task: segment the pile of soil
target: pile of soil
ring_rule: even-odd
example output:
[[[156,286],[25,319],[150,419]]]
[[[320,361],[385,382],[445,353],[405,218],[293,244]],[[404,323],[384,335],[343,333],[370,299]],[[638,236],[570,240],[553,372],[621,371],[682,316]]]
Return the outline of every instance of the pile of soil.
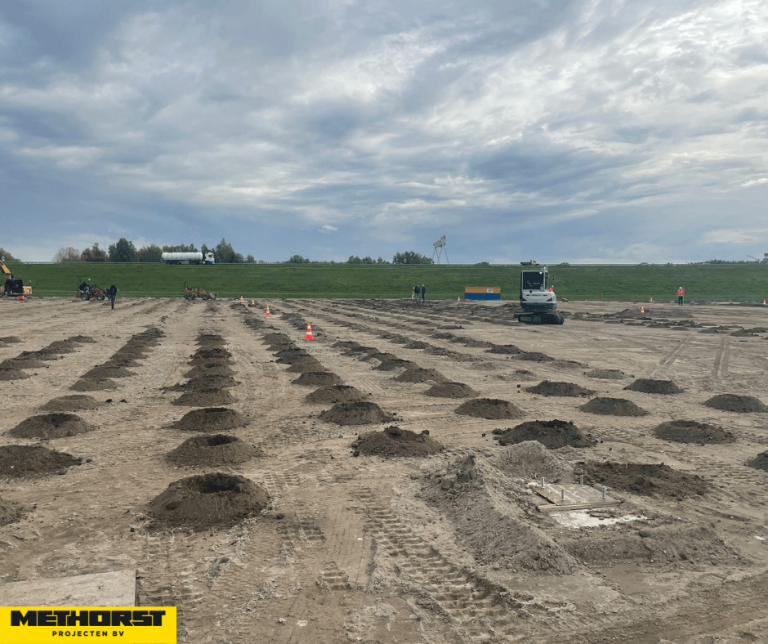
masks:
[[[592,378],[601,379],[618,380],[627,377],[621,370],[615,369],[595,369],[584,373],[588,377]]]
[[[191,367],[203,366],[207,368],[220,367],[225,367],[236,363],[228,357],[217,358],[197,356],[189,360],[188,363]]]
[[[190,431],[215,432],[244,426],[248,424],[248,420],[239,412],[233,409],[221,408],[205,408],[191,411],[186,414],[179,420],[174,423],[173,427],[181,430]]]
[[[533,387],[525,388],[529,392],[545,396],[562,397],[587,397],[593,395],[595,392],[582,387],[576,384],[566,382],[550,381],[546,380]]]
[[[406,344],[404,348],[409,349],[416,350],[425,349],[429,346],[427,343],[420,341],[412,341]]]
[[[553,362],[554,358],[540,352],[523,352],[517,357],[521,360],[539,362]]]
[[[269,497],[266,491],[252,481],[244,477],[219,472],[185,478],[170,484],[167,489],[149,503],[149,512],[160,525],[175,525],[184,524],[196,529],[204,529],[218,527],[228,527],[249,516],[257,515],[269,504]]]
[[[201,376],[231,376],[236,373],[228,366],[223,366],[204,364],[202,365],[193,367],[192,369],[185,373],[183,377],[188,378],[193,378]]]
[[[0,338],[0,345],[5,344],[13,344],[20,343],[21,339],[16,336],[7,336]]]
[[[110,379],[92,380],[87,380],[81,379],[74,383],[70,388],[70,390],[77,391],[96,391],[113,390],[117,388],[116,383]]]
[[[224,434],[196,436],[188,439],[166,455],[167,459],[178,466],[217,466],[239,464],[264,454],[260,450],[236,437]]]
[[[192,358],[210,359],[214,360],[231,358],[232,354],[225,348],[200,348],[193,354]]]
[[[21,369],[28,369],[45,368],[50,367],[48,363],[40,359],[31,356],[21,357],[18,356],[4,362],[14,368]]]
[[[352,425],[378,424],[394,421],[394,417],[382,410],[377,404],[367,401],[356,401],[354,402],[344,402],[335,404],[330,410],[323,411],[319,416],[321,420],[344,426]]]
[[[763,470],[768,471],[768,451],[759,454],[753,459],[747,462],[746,465],[759,469]]]
[[[94,431],[94,427],[75,414],[63,413],[51,413],[53,414],[38,415],[26,419],[13,428],[7,431],[5,434],[19,438],[33,438],[52,439],[81,434]]]
[[[62,412],[97,409],[103,404],[91,396],[85,395],[70,395],[68,396],[56,397],[41,407],[42,410]]]
[[[460,543],[471,551],[480,564],[499,566],[509,572],[551,575],[573,574],[580,567],[579,562],[568,553],[543,530],[537,527],[540,515],[535,508],[532,497],[526,494],[524,487],[502,472],[498,467],[482,458],[471,455],[450,464],[443,470],[433,471],[424,478],[422,484],[422,497],[450,521]]]
[[[677,420],[663,423],[657,426],[654,431],[655,436],[661,439],[683,443],[718,444],[735,442],[736,438],[734,434],[725,430],[721,427],[689,420]]]
[[[81,378],[87,380],[98,380],[129,377],[134,375],[135,373],[123,366],[101,365],[103,366],[96,367],[85,373]]]
[[[417,364],[411,361],[397,358],[398,359],[393,359],[385,360],[375,367],[376,370],[387,371],[393,371],[399,369],[419,368]]]
[[[319,388],[306,396],[305,401],[312,403],[328,403],[351,402],[362,400],[366,395],[361,392],[352,386],[342,385],[332,385]]]
[[[629,400],[616,398],[597,397],[591,400],[587,403],[579,407],[580,410],[590,413],[603,415],[626,416],[631,416],[635,417],[648,415],[648,412]]]
[[[77,349],[75,345],[78,344],[68,340],[60,340],[50,343],[46,348],[47,352],[52,352],[62,354],[67,354],[75,352]]]
[[[12,502],[6,501],[0,497],[0,526],[2,526],[19,521],[22,515],[22,511],[19,505]]]
[[[312,356],[307,352],[301,349],[286,349],[275,354],[277,357],[276,363],[281,364],[291,364],[312,358]]]
[[[703,404],[717,410],[745,413],[757,412],[761,413],[768,412],[768,406],[764,405],[760,400],[751,396],[731,394],[723,394],[712,397]]]
[[[494,457],[493,462],[496,467],[505,474],[513,478],[529,480],[540,480],[543,476],[548,482],[557,483],[571,483],[573,479],[573,467],[569,462],[554,454],[543,444],[538,439],[520,442],[503,450]]]
[[[495,345],[487,351],[488,353],[505,355],[519,355],[524,352],[516,346],[511,344],[509,345]]]
[[[468,385],[458,382],[442,382],[434,385],[424,392],[425,395],[433,397],[439,397],[455,399],[466,398],[470,398],[478,395],[478,393]]]
[[[510,402],[502,400],[485,398],[481,398],[468,401],[459,406],[455,411],[456,414],[466,415],[480,418],[497,420],[504,419],[516,419],[524,416],[524,412]]]
[[[65,474],[68,467],[82,464],[82,459],[74,457],[68,454],[38,446],[7,445],[0,447],[0,477],[10,477],[14,478],[43,476],[53,474]]]
[[[70,341],[79,343],[80,344],[93,344],[97,341],[88,336],[78,335],[77,336],[73,336],[69,338]]]
[[[171,404],[182,406],[194,406],[199,407],[230,404],[238,401],[225,389],[211,388],[201,389],[186,392]]]
[[[710,490],[711,484],[702,478],[677,471],[664,464],[641,464],[633,463],[625,464],[609,462],[602,463],[594,462],[587,462],[576,467],[575,474],[584,476],[585,485],[604,486],[641,495],[674,498],[683,498],[695,495],[702,495]]]
[[[15,359],[20,360],[31,360],[54,361],[59,359],[59,352],[49,350],[45,348],[35,351],[24,351]]]
[[[308,386],[329,386],[343,383],[341,379],[336,373],[321,371],[319,372],[308,372],[304,373],[296,379],[291,382],[294,384]]]
[[[309,357],[292,363],[286,370],[286,372],[295,373],[320,372],[325,370],[324,366],[315,358]]]
[[[493,434],[498,437],[498,444],[502,446],[517,444],[529,441],[537,441],[549,449],[557,449],[567,446],[578,448],[592,447],[597,443],[592,437],[585,434],[571,422],[556,420],[550,421],[531,421],[523,423],[515,427],[504,430],[494,430]]]
[[[208,333],[202,333],[197,336],[196,344],[199,345],[211,344],[220,345],[225,343],[224,337],[218,334]]]
[[[7,369],[0,369],[0,381],[11,381],[25,379],[29,378],[30,376],[22,371],[18,369],[9,368]]]
[[[350,445],[355,455],[378,456],[384,458],[407,457],[421,457],[436,453],[444,449],[440,443],[430,438],[427,431],[417,434],[408,430],[403,430],[396,426],[390,426],[379,432],[370,432],[359,436],[357,440]]]
[[[646,393],[671,395],[681,393],[684,391],[671,380],[658,380],[641,378],[636,380],[632,383],[624,388],[626,390],[636,391]]]
[[[413,383],[419,383],[431,381],[438,382],[444,382],[446,379],[441,373],[434,369],[429,369],[417,367],[408,369],[394,378],[395,381]]]
[[[187,383],[183,383],[164,388],[169,391],[191,391],[217,389],[222,389],[234,387],[240,384],[231,376],[218,376],[206,374],[189,379]]]

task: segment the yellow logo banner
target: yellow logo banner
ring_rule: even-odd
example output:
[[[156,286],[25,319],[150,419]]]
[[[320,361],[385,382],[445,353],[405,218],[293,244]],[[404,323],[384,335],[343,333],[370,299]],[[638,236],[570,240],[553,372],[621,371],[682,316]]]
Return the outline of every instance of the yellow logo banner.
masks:
[[[73,644],[103,642],[130,644],[177,644],[177,622],[176,607],[154,607],[0,607],[0,644],[51,644],[62,642]]]

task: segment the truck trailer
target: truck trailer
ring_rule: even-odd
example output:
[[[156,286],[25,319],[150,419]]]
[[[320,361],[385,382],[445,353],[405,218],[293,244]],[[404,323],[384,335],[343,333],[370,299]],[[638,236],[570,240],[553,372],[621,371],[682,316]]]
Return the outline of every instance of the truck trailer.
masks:
[[[214,264],[214,257],[213,253],[206,253],[205,255],[201,252],[164,252],[161,256],[162,262],[168,264]]]

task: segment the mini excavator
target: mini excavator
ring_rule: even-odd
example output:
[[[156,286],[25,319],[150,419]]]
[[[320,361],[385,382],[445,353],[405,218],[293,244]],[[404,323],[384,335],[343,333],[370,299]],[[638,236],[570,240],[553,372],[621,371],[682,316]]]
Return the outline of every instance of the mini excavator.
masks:
[[[0,261],[0,270],[3,274],[5,278],[3,284],[0,284],[0,296],[4,295],[11,296],[23,296],[32,295],[32,288],[31,283],[27,286],[24,285],[22,279],[14,277],[4,260],[4,257]]]
[[[523,311],[515,316],[519,322],[529,324],[556,324],[560,325],[564,323],[564,318],[556,313],[557,301],[553,286],[554,281],[549,274],[546,265],[534,270],[521,270],[520,297],[520,304]]]

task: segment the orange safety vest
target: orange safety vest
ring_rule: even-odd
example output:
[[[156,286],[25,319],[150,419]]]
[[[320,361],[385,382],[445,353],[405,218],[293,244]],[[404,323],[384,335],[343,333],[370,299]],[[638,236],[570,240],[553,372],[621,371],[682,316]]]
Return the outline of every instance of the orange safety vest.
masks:
[[[678,297],[682,297],[684,295],[684,291],[681,287],[679,290],[678,288],[677,295]]]

